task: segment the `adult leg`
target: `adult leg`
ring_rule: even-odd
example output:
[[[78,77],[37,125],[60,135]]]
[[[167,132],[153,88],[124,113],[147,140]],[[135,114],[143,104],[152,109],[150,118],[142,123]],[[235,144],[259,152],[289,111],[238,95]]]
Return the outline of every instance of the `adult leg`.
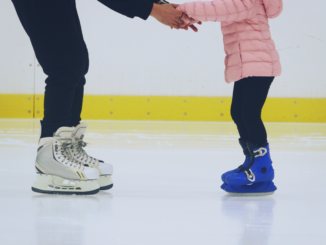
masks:
[[[79,124],[80,124],[81,119],[81,115],[83,103],[84,91],[84,86],[86,82],[85,74],[86,75],[87,74],[89,67],[89,59],[87,47],[83,37],[82,30],[77,10],[75,6],[74,16],[77,27],[77,30],[79,34],[81,40],[83,40],[83,46],[85,58],[86,61],[83,73],[84,74],[75,90],[75,94],[73,102],[71,114],[72,116],[71,120],[70,125],[75,127]]]
[[[46,137],[51,137],[56,130],[63,126],[69,126],[72,119],[72,111],[75,92],[76,88],[81,82],[85,72],[85,67],[88,66],[88,55],[85,55],[85,51],[84,42],[80,35],[75,17],[75,0],[13,0],[16,9],[26,31],[29,36],[37,58],[44,71],[48,76],[46,82],[44,108],[44,118],[42,122],[42,129],[41,138]]]
[[[267,145],[267,133],[261,118],[261,112],[267,97],[269,90],[270,86],[274,79],[274,77],[251,77],[245,79],[244,82],[243,94],[242,117],[244,122],[248,133],[248,137],[247,141],[259,146],[263,146]]]

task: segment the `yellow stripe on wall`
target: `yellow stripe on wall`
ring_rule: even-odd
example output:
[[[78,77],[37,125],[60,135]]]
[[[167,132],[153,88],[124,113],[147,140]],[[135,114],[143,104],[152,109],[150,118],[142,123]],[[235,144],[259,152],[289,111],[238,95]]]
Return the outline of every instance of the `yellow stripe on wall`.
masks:
[[[10,94],[0,94],[0,118],[33,118],[34,116],[34,95]]]
[[[84,104],[82,115],[83,119],[134,120],[157,120],[180,121],[231,121],[230,109],[232,98],[228,97],[182,97],[160,96],[115,96],[85,95]],[[326,99],[284,98],[268,98],[263,110],[262,116],[264,121],[269,122],[326,122],[326,115],[325,111],[326,105]],[[0,118],[41,118],[43,115],[43,109],[44,95],[14,95],[2,94],[0,97]]]

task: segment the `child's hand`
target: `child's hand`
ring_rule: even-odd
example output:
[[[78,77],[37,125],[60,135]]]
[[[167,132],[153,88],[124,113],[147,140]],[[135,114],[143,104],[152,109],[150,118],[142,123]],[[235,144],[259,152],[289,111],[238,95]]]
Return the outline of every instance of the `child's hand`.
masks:
[[[198,30],[196,26],[193,25],[196,24],[196,23],[200,25],[203,23],[201,22],[189,17],[189,16],[184,13],[185,14],[183,14],[181,19],[183,20],[184,24],[181,25],[180,28],[186,30],[188,30],[189,26],[194,32],[198,32]],[[172,4],[171,3],[172,7],[176,8],[180,5],[178,4]],[[173,27],[170,28],[173,29]]]
[[[194,24],[198,24],[200,25],[203,23],[201,22],[189,17],[185,14],[184,14],[182,18],[182,19],[184,22],[184,24],[179,28],[183,29],[188,30],[188,26],[189,27],[195,32],[198,32],[198,30]]]

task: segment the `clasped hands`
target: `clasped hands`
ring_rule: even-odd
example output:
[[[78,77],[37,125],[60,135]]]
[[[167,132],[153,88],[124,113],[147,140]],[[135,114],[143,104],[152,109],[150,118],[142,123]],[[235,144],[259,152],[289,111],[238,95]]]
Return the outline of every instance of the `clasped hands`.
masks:
[[[193,31],[197,32],[198,30],[194,24],[196,23],[201,25],[202,23],[195,20],[187,16],[187,15],[176,9],[179,5],[177,4],[166,4],[162,5],[154,4],[151,14],[156,19],[163,24],[171,27],[171,28],[188,30],[190,27]]]

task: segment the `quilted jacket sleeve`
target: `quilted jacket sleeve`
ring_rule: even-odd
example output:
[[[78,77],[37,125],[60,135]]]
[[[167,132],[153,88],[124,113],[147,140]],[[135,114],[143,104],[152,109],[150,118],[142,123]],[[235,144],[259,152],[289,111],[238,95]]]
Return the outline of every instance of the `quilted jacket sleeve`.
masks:
[[[192,2],[179,5],[177,9],[182,12],[186,13],[189,17],[193,18],[198,21],[212,21],[216,22],[229,21],[239,21],[251,18],[255,14],[255,10],[256,0],[215,0],[211,1],[202,2],[200,1],[196,2]]]
[[[265,7],[266,13],[269,18],[274,18],[278,17],[281,13],[283,9],[283,1],[281,0],[263,0],[264,5]]]
[[[142,0],[97,0],[100,2],[111,9],[121,14],[131,18],[138,17],[139,17],[145,20],[148,18],[152,10],[154,1]]]

